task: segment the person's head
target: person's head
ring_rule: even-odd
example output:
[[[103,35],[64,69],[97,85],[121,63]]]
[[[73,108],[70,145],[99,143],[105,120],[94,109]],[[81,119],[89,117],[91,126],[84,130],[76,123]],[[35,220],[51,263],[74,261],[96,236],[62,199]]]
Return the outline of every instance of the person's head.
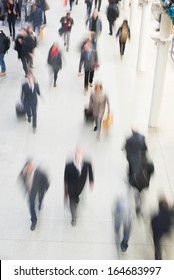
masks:
[[[70,14],[71,16],[70,12],[67,12],[66,17],[69,18],[70,18]]]
[[[95,84],[95,94],[97,95],[101,94],[102,90],[102,84],[98,82]]]
[[[132,125],[132,129],[131,129],[133,134],[134,134],[139,132],[138,127],[134,125],[133,127]]]
[[[89,38],[89,41],[88,39],[84,46],[84,50],[88,52],[92,47],[92,42]]]
[[[7,1],[11,4],[14,4],[14,0],[9,0]]]
[[[128,26],[128,21],[129,20],[125,19],[122,24],[122,25],[127,26]]]
[[[80,145],[76,147],[75,154],[75,161],[78,163],[82,162],[83,158],[83,152],[84,154],[82,146],[81,147]]]
[[[98,16],[98,12],[97,9],[94,9],[93,14],[92,12],[92,16],[95,20]]]

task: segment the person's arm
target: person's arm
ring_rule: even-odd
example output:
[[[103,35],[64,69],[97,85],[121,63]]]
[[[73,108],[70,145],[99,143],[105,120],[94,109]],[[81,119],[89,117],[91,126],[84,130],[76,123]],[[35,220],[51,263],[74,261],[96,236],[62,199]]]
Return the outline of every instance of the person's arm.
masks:
[[[36,91],[39,96],[42,95],[40,93],[40,89],[38,83],[35,83],[35,85]]]
[[[128,26],[128,35],[129,41],[131,38],[130,28]]]
[[[24,85],[22,85],[21,92],[21,101],[23,105],[24,102]]]
[[[67,165],[66,165],[64,173],[64,200],[66,203],[68,196],[68,169]]]
[[[108,111],[108,116],[109,118],[110,110],[110,104],[108,96],[106,96],[106,100]]]
[[[116,38],[120,36],[121,32],[121,27],[120,27],[117,32],[116,34]]]

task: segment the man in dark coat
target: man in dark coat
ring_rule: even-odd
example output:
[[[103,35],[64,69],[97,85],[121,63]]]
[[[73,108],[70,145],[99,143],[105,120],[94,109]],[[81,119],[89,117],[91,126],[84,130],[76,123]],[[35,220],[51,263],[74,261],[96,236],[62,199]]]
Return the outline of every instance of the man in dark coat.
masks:
[[[107,9],[107,18],[109,22],[109,33],[110,31],[109,35],[112,35],[113,33],[113,29],[114,23],[119,16],[119,10],[118,6],[114,3],[114,0],[112,0],[112,2],[111,0]]]
[[[33,133],[37,132],[36,131],[37,121],[37,95],[40,95],[40,91],[38,83],[36,83],[34,77],[32,73],[29,73],[28,76],[28,81],[23,84],[22,87],[22,92],[21,96],[22,102],[24,106],[24,110],[27,114],[29,124],[31,121],[31,115],[33,119],[32,127],[33,125]]]
[[[145,141],[145,137],[139,133],[137,129],[133,127],[132,132],[132,136],[126,140],[126,143],[124,147],[125,150],[127,155],[127,159],[129,164],[129,176],[134,173],[136,173],[139,168],[140,164],[140,154],[141,152],[145,152],[147,151],[147,147]]]
[[[0,63],[1,69],[0,76],[2,76],[6,75],[6,67],[4,59],[4,56],[6,52],[5,47],[5,43],[6,37],[5,33],[1,30],[0,31]]]
[[[161,238],[168,233],[169,233],[171,225],[171,213],[167,202],[165,198],[161,198],[159,202],[159,210],[158,214],[154,215],[151,220],[151,225],[152,229],[153,237],[155,252],[155,260],[162,260],[161,247]]]
[[[37,31],[38,36],[40,34],[40,30],[42,22],[42,10],[39,6],[38,4],[33,4],[32,7],[32,9],[30,17],[30,22],[32,23],[34,32]]]
[[[72,217],[72,223],[71,221],[72,226],[76,226],[76,220],[77,216],[76,214],[77,204],[79,201],[79,196],[81,193],[85,185],[87,178],[88,175],[89,177],[89,181],[91,186],[93,186],[94,179],[93,174],[92,166],[90,162],[84,160],[83,157],[83,151],[81,147],[77,147],[75,154],[74,162],[67,163],[65,167],[64,176],[64,191],[65,199],[66,201],[68,196],[69,196],[70,204],[70,209]]]
[[[25,165],[22,170],[20,174],[20,177],[22,180],[26,189],[26,193],[27,191],[29,195],[29,204],[31,217],[31,221],[32,223],[30,228],[33,232],[35,229],[37,222],[36,210],[35,209],[36,197],[38,196],[39,205],[38,207],[40,211],[41,209],[42,203],[44,196],[45,192],[48,190],[49,186],[49,182],[46,174],[38,168],[35,168],[34,164],[32,160],[29,160]]]

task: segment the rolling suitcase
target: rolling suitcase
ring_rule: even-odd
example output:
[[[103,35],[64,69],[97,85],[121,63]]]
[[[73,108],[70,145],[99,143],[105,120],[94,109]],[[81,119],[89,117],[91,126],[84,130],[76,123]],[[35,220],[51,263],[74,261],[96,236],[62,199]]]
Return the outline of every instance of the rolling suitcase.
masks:
[[[16,114],[17,118],[20,118],[25,117],[26,113],[24,110],[23,104],[21,103],[17,103],[16,106]]]

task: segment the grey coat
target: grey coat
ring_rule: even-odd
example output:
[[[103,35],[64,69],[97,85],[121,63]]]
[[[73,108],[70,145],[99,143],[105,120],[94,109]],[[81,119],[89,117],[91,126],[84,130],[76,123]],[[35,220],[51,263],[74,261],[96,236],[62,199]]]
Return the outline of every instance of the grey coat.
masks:
[[[81,72],[83,63],[84,65],[85,72],[86,71],[91,71],[95,69],[98,65],[98,58],[97,51],[95,49],[91,49],[91,52],[89,56],[88,57],[89,52],[88,52],[83,49],[81,52],[81,55],[79,67],[79,72]]]
[[[106,94],[103,94],[103,92],[99,95],[97,95],[93,92],[90,97],[89,108],[89,110],[91,110],[95,119],[97,117],[102,117],[104,114],[106,106],[106,102],[107,103],[108,109],[108,111],[110,111],[110,107],[109,100]]]

